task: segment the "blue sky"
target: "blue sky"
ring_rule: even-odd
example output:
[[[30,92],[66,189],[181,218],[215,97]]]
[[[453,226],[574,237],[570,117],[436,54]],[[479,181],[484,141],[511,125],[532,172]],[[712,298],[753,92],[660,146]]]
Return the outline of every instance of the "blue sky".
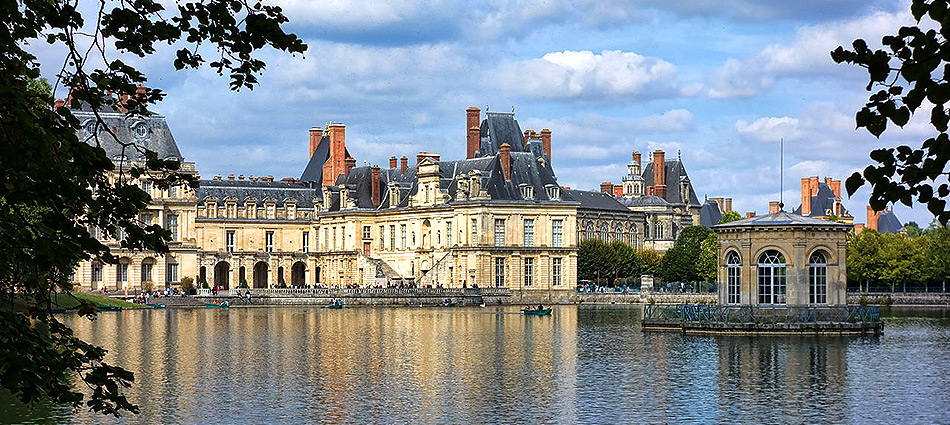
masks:
[[[816,175],[842,179],[869,164],[868,152],[876,147],[918,143],[931,134],[926,117],[916,117],[904,130],[893,128],[881,140],[854,128],[854,114],[866,101],[866,73],[858,67],[833,64],[828,52],[859,37],[877,46],[881,36],[913,22],[904,1],[767,1],[745,0],[700,1],[540,0],[512,1],[322,1],[286,0],[281,3],[291,22],[288,26],[311,47],[302,58],[268,52],[262,55],[268,66],[257,89],[235,93],[211,71],[174,72],[170,47],[144,60],[130,59],[148,74],[149,84],[169,94],[155,109],[165,115],[184,156],[195,163],[203,177],[228,173],[298,178],[308,159],[308,128],[333,120],[347,125],[347,147],[359,163],[388,165],[388,158],[432,150],[448,160],[465,156],[465,109],[470,106],[515,112],[523,129],[552,129],[552,162],[563,186],[596,190],[601,181],[620,182],[632,152],[665,149],[668,159],[680,151],[698,196],[732,196],[736,211],[767,212],[769,201],[779,199],[779,140],[785,138],[785,204],[792,210],[800,203],[800,178]],[[865,222],[868,188],[844,201],[858,222]],[[931,222],[925,207],[896,208],[901,221]],[[45,64],[54,63],[55,51],[36,51]],[[43,72],[51,76],[57,71],[51,67]]]

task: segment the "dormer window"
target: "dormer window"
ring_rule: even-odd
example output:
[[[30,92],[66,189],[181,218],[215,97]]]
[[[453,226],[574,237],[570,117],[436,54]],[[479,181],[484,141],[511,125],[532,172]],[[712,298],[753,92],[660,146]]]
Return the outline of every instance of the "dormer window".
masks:
[[[534,198],[534,194],[533,187],[529,185],[525,184],[524,183],[521,187],[521,192],[522,198],[528,200],[528,199],[532,199]]]
[[[553,200],[558,199],[559,199],[560,193],[560,187],[556,185],[551,185],[546,188],[548,198]]]

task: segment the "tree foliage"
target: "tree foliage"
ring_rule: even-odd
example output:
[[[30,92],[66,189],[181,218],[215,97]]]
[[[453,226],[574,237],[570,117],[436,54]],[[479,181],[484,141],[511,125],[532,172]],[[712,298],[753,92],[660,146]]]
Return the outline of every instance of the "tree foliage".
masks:
[[[578,279],[594,281],[600,280],[629,279],[636,278],[644,274],[656,274],[660,260],[662,256],[654,250],[636,250],[621,241],[614,241],[608,244],[598,239],[590,239],[578,243]]]
[[[232,89],[253,88],[265,64],[255,56],[260,49],[267,47],[296,54],[307,49],[299,38],[280,29],[287,20],[280,8],[239,0],[209,0],[198,2],[179,2],[174,10],[165,10],[161,3],[151,0],[94,4],[94,12],[84,16],[74,1],[24,0],[0,3],[0,21],[4,22],[0,59],[0,293],[4,298],[0,312],[0,385],[28,404],[44,398],[78,408],[84,404],[94,411],[116,415],[139,410],[120,393],[133,382],[132,372],[104,363],[105,351],[78,338],[51,314],[51,293],[72,289],[69,276],[79,261],[93,259],[108,263],[116,260],[101,242],[89,234],[93,225],[110,237],[125,232],[124,248],[167,252],[169,233],[157,225],[141,226],[136,215],[151,199],[134,181],[146,175],[159,187],[195,181],[191,176],[178,172],[180,165],[130,143],[122,149],[136,149],[147,158],[141,163],[111,162],[96,135],[89,141],[79,139],[80,124],[68,108],[54,107],[53,91],[61,87],[70,87],[70,107],[88,106],[97,113],[96,126],[108,135],[115,136],[98,115],[99,111],[128,111],[129,115],[148,114],[148,106],[165,96],[158,88],[138,89],[147,76],[128,64],[127,56],[146,57],[165,44],[176,46],[175,69],[197,68],[206,64],[220,75],[227,74]],[[66,55],[52,87],[40,81],[40,61],[27,49],[42,42],[64,47]],[[96,308],[84,302],[78,313],[94,318]],[[77,377],[90,391],[88,399],[74,384]],[[203,51],[214,51],[214,58],[207,64]]]
[[[897,234],[881,234],[874,230],[868,229],[850,238],[847,248],[847,271],[849,284],[866,287],[873,285],[887,285],[893,289],[906,284],[918,285],[922,283],[943,283],[950,279],[950,228],[939,225],[928,229],[918,238],[910,238]]]
[[[718,224],[722,224],[727,223],[734,221],[740,220],[743,218],[737,212],[733,211],[726,211],[723,215]]]
[[[675,282],[713,281],[716,277],[718,241],[715,234],[709,229],[703,226],[686,226],[680,233],[673,247],[665,253],[660,264],[660,274],[665,281]]]
[[[840,46],[830,53],[836,63],[847,62],[868,69],[869,81],[866,90],[873,91],[866,105],[855,115],[856,125],[877,137],[884,133],[890,123],[902,127],[922,108],[929,108],[930,122],[936,134],[924,141],[918,149],[905,145],[895,148],[883,148],[872,151],[869,157],[878,164],[870,165],[860,173],[855,173],[846,180],[846,189],[850,195],[867,182],[873,187],[869,206],[881,212],[887,204],[899,202],[911,207],[913,200],[927,205],[928,210],[944,225],[950,220],[950,211],[947,207],[950,188],[946,182],[950,157],[950,139],[947,132],[950,115],[947,111],[947,103],[950,99],[950,7],[947,0],[913,0],[910,9],[919,26],[903,26],[893,35],[887,35],[882,38],[883,49],[871,50],[865,40],[857,39],[852,44],[853,50],[847,50]]]

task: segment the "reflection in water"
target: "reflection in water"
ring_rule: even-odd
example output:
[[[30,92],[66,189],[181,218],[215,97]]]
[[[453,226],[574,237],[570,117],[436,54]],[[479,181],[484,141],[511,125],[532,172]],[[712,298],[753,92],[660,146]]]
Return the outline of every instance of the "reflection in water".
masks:
[[[809,337],[687,336],[677,333],[642,333],[639,309],[613,306],[587,307],[560,306],[551,317],[524,317],[513,307],[483,308],[356,308],[340,310],[301,307],[242,309],[152,310],[105,313],[95,322],[65,315],[80,337],[106,347],[112,360],[136,372],[136,382],[129,395],[144,413],[119,422],[168,423],[242,422],[255,423],[325,422],[330,423],[656,423],[678,422],[799,423],[834,422],[936,423],[944,421],[943,410],[950,399],[950,383],[943,377],[950,364],[950,323],[944,318],[889,318],[885,335],[879,338]],[[114,423],[115,419],[41,405],[32,414],[1,394],[0,423],[28,421],[36,423]]]

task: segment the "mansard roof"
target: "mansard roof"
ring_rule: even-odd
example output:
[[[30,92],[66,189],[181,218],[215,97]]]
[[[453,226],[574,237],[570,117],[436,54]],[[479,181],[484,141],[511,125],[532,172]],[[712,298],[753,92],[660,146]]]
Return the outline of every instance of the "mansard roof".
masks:
[[[169,128],[164,115],[149,113],[145,115],[128,116],[124,113],[111,108],[107,111],[100,111],[99,114],[108,130],[101,123],[97,126],[96,114],[87,104],[83,103],[80,108],[71,110],[72,114],[79,120],[81,127],[77,135],[80,139],[91,145],[98,145],[103,148],[110,159],[117,160],[123,157],[132,160],[145,160],[144,150],[154,151],[160,159],[184,159]],[[123,149],[123,143],[135,145]],[[95,135],[98,131],[98,141]]]
[[[321,198],[322,194],[320,188],[309,183],[299,182],[295,183],[235,180],[201,180],[196,193],[199,203],[203,203],[208,197],[214,197],[223,203],[225,199],[232,197],[237,198],[238,205],[243,205],[249,199],[256,199],[259,206],[264,205],[264,200],[268,198],[275,198],[277,206],[283,206],[286,201],[295,200],[297,208],[308,209],[313,208],[313,198]]]
[[[836,196],[831,188],[823,181],[818,183],[818,189],[817,194],[811,197],[811,205],[809,217],[824,217],[829,215],[827,211],[834,211],[835,200]],[[851,213],[842,205],[843,212],[842,217],[852,217]],[[794,211],[794,213],[801,215],[802,208],[800,204]]]
[[[879,233],[890,233],[895,234],[899,233],[904,227],[896,215],[892,210],[888,209],[887,211],[882,212],[878,218],[877,229]]]
[[[681,160],[665,160],[666,194],[666,200],[673,204],[686,204],[694,206],[701,206],[691,184],[689,186],[689,194],[680,194],[680,184],[681,180],[688,177],[685,167]],[[642,171],[642,175],[646,186],[654,186],[654,162],[647,162]]]
[[[659,206],[669,206],[671,203],[664,199],[654,195],[643,195],[645,196],[633,197],[632,198],[624,197],[617,200],[627,207],[636,207]]]
[[[588,210],[604,210],[630,213],[629,209],[615,197],[598,191],[570,190],[562,190],[562,199],[580,203],[579,209]]]
[[[723,215],[719,208],[719,204],[715,201],[706,199],[700,210],[700,225],[709,228],[718,224],[720,220],[722,220]]]
[[[486,112],[486,118],[481,122],[480,129],[481,142],[480,140],[479,156],[492,156],[499,153],[501,145],[505,143],[509,143],[512,153],[519,152],[526,152],[524,140],[524,135],[513,113],[490,112]]]
[[[330,139],[329,135],[324,135],[321,139],[317,147],[312,155],[299,180],[305,182],[313,182],[317,188],[322,185],[323,171],[324,166],[329,157],[329,151]],[[345,147],[345,157],[352,157]],[[322,199],[322,192],[318,198]]]

